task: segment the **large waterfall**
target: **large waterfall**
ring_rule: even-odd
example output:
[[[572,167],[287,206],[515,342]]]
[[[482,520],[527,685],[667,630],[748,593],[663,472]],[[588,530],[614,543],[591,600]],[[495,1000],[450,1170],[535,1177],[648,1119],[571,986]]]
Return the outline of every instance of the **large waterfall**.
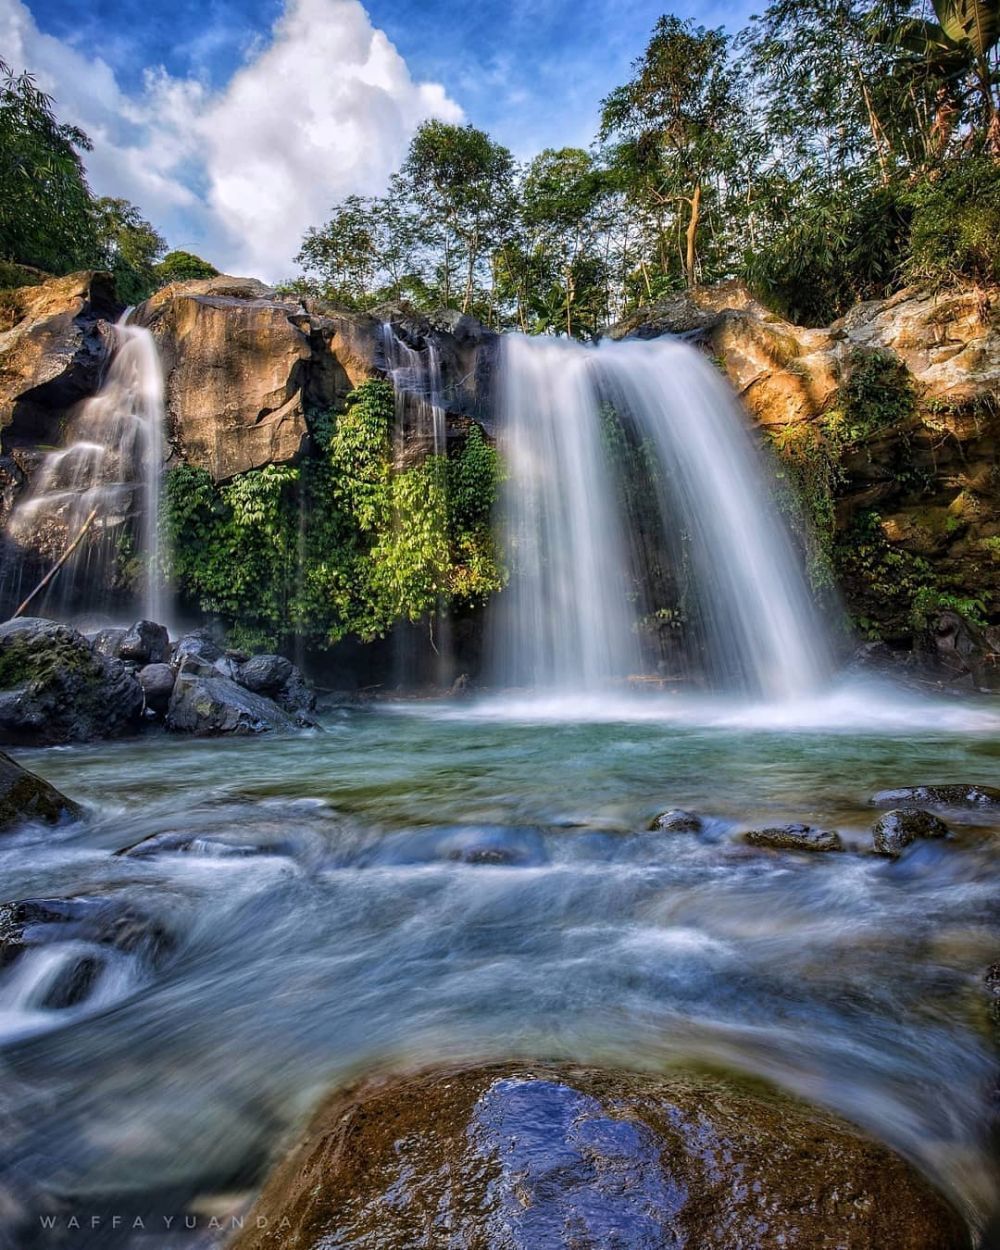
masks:
[[[512,582],[495,609],[496,680],[507,686],[588,692],[634,675],[650,665],[649,631],[664,621],[680,621],[689,668],[713,689],[734,690],[765,699],[792,699],[819,686],[829,667],[828,645],[802,569],[775,502],[765,462],[755,447],[742,412],[724,381],[695,348],[675,340],[607,342],[593,349],[568,341],[511,336],[502,343],[501,436],[509,470],[501,522]],[[661,671],[677,662],[668,655],[660,660]]]
[[[146,619],[163,620],[163,605],[159,529],[159,509],[163,454],[164,400],[163,376],[155,342],[148,328],[127,324],[127,313],[115,328],[115,349],[99,392],[79,405],[68,420],[62,447],[47,452],[36,472],[30,492],[17,503],[8,526],[8,537],[26,550],[39,553],[51,563],[59,560],[75,541],[80,541],[45,595],[34,600],[31,609],[63,613],[102,608],[121,579],[124,563],[137,563],[140,606]]]

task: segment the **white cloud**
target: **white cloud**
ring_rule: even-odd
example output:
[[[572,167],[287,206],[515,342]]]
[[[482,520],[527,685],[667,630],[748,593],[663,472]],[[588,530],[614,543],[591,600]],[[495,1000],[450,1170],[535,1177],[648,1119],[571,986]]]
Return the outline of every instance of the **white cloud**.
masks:
[[[162,67],[148,70],[142,92],[131,96],[121,90],[108,64],[40,31],[22,0],[0,0],[0,47],[8,62],[35,71],[40,85],[56,97],[59,116],[84,128],[95,144],[86,164],[94,191],[132,199],[176,247],[192,247],[229,272],[256,274],[271,280],[291,274],[293,257],[305,228],[324,220],[331,205],[348,194],[378,192],[401,158],[417,123],[429,117],[461,121],[461,111],[439,84],[414,82],[403,59],[382,32],[374,28],[359,0],[286,0],[286,9],[270,35],[220,92],[210,92],[198,80],[173,78]]]

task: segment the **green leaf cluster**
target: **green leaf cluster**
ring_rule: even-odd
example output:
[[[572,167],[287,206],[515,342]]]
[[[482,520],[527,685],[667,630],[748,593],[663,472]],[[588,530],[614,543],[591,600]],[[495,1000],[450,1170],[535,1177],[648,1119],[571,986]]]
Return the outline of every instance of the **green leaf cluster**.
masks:
[[[204,470],[182,465],[167,474],[164,515],[171,576],[182,598],[203,613],[216,614],[235,628],[235,636],[254,645],[278,645],[294,636],[327,646],[351,634],[367,641],[382,636],[399,620],[419,620],[434,609],[481,601],[504,583],[491,532],[491,514],[501,474],[499,458],[476,425],[471,426],[461,448],[450,458],[431,455],[419,464],[397,470],[392,461],[395,408],[391,383],[369,379],[349,396],[345,413],[320,415],[313,423],[314,453],[297,466],[271,466],[245,473],[220,486]]]

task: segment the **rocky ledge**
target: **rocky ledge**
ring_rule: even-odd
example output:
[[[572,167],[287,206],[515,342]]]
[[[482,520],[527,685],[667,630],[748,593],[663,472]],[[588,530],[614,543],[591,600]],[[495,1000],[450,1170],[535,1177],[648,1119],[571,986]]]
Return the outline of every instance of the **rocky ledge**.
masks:
[[[174,732],[206,736],[288,730],[313,724],[315,697],[297,668],[280,655],[251,655],[222,649],[207,631],[198,631],[171,642],[164,626],[143,620],[128,628],[102,630],[89,636],[58,622],[34,618],[19,618],[0,625],[0,745],[42,746],[120,737],[139,732],[147,724],[162,724]]]
[[[537,1250],[544,1246],[616,1247],[620,1250],[731,1250],[738,1246],[782,1246],[789,1250],[965,1250],[971,1242],[963,1222],[908,1164],[840,1119],[761,1086],[746,1087],[717,1075],[679,1073],[653,1076],[569,1066],[508,1063],[371,1079],[329,1098],[297,1147],[276,1169],[231,1250],[356,1250],[377,1245],[382,1250],[438,1245],[458,1250]]]

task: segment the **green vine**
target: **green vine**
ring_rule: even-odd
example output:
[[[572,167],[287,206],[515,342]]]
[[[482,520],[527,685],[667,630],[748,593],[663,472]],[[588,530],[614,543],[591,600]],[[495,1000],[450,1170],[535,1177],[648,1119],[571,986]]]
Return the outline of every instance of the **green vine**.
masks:
[[[382,636],[399,620],[417,620],[436,607],[481,601],[503,583],[489,524],[500,476],[499,457],[474,425],[454,458],[433,457],[399,472],[392,467],[393,390],[388,382],[370,379],[349,395],[345,413],[320,415],[313,423],[314,454],[297,466],[271,466],[242,474],[219,487],[204,470],[181,465],[166,476],[164,524],[172,559],[170,573],[183,599],[204,613],[222,616],[241,645],[273,646],[296,634],[319,644],[331,644],[351,634],[367,641]]]

